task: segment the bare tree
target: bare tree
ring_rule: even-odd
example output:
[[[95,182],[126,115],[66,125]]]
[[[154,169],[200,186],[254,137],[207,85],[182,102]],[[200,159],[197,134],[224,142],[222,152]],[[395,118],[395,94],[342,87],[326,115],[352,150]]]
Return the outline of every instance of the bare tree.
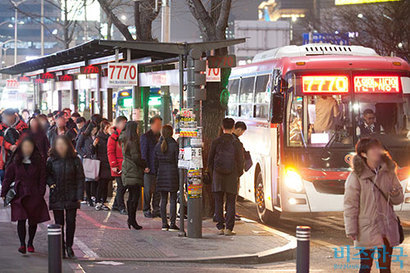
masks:
[[[78,1],[75,5],[69,5],[68,0],[44,0],[45,5],[49,6],[53,10],[52,14],[45,14],[44,17],[47,22],[43,24],[45,30],[51,34],[56,40],[62,44],[65,49],[69,48],[71,43],[75,38],[74,34],[76,34],[80,26],[78,21],[76,20],[77,16],[81,11],[84,7],[84,3],[82,1]],[[24,9],[24,5],[19,6],[15,7],[12,1],[9,0],[11,5],[18,10],[19,13],[31,18],[37,23],[41,24],[41,14],[36,13],[29,10]],[[63,35],[60,35],[62,31]]]
[[[188,6],[193,16],[197,21],[202,37],[203,41],[226,40],[226,29],[228,25],[228,21],[231,8],[231,0],[212,0],[206,5],[200,0],[186,0]],[[220,126],[220,122],[223,118],[226,110],[226,106],[222,104],[220,100],[222,91],[227,86],[227,79],[230,73],[230,69],[221,69],[221,83],[211,82],[207,82],[207,99],[202,104],[202,120],[204,147],[203,155],[205,166],[207,160],[211,142],[218,136]],[[214,209],[214,205],[210,185],[204,185],[203,191],[204,215],[208,216],[212,216]],[[216,51],[215,55],[227,55],[227,47]]]
[[[394,55],[398,56],[410,61],[410,22],[409,18],[410,10],[410,1],[398,1],[393,2],[363,5],[345,6],[336,8],[332,15],[332,21],[325,17],[322,21],[322,28],[328,32],[336,31],[343,32],[350,32],[355,35],[350,40],[352,44],[357,44],[373,48],[381,55],[389,56]],[[331,16],[328,12],[327,17]]]
[[[140,0],[131,2],[120,2],[124,0],[98,0],[102,9],[106,15],[108,19],[120,32],[126,40],[130,40],[151,41],[155,40],[152,36],[152,22],[155,20],[159,13],[159,8],[155,11],[155,0]],[[118,17],[116,13],[119,7],[126,3],[127,3],[129,7],[134,9],[134,23],[136,31],[135,38],[129,30],[129,26],[122,22]]]

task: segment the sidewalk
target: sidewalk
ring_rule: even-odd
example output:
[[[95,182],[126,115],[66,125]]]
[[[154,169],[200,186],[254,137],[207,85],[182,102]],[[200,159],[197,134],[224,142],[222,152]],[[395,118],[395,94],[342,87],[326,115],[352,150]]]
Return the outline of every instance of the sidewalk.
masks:
[[[237,235],[230,237],[216,235],[215,223],[210,220],[203,220],[203,239],[180,238],[177,232],[169,232],[161,231],[161,218],[149,219],[142,217],[142,212],[138,212],[137,217],[139,224],[143,226],[142,230],[129,230],[126,224],[127,216],[114,212],[96,211],[92,208],[82,205],[82,209],[78,211],[76,235],[74,249],[78,260],[89,261],[101,261],[105,260],[116,261],[175,262],[241,263],[247,263],[270,262],[295,258],[294,257],[296,243],[293,237],[250,220],[245,219],[236,222],[235,229]],[[26,260],[20,259],[17,250],[19,244],[15,224],[9,222],[10,209],[0,207],[0,264],[5,264],[11,268],[24,264]],[[37,235],[34,244],[38,254],[28,255],[30,266],[47,267],[47,240],[46,227],[48,223],[44,223],[39,226]],[[66,260],[64,265],[68,268],[70,261]],[[16,270],[7,272],[25,272]]]

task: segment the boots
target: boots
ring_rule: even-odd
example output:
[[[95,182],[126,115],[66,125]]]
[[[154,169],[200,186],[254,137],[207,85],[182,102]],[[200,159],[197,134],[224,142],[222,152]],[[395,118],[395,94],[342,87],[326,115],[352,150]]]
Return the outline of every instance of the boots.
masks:
[[[131,229],[131,227],[132,227],[137,230],[143,229],[142,228],[142,226],[138,225],[137,221],[136,220],[136,207],[134,206],[128,201],[127,203],[128,211],[128,218],[127,222],[128,224],[128,228]]]

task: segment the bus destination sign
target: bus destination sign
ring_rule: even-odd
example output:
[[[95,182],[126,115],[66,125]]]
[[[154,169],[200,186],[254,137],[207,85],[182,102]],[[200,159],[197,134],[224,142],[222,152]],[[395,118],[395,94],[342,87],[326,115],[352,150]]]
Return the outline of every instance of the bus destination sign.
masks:
[[[348,93],[349,89],[348,78],[347,76],[332,75],[326,76],[318,75],[313,76],[302,76],[302,81],[303,93],[308,94],[330,94],[334,93],[338,94],[343,93]]]
[[[354,76],[354,92],[357,93],[400,93],[399,84],[399,76]]]

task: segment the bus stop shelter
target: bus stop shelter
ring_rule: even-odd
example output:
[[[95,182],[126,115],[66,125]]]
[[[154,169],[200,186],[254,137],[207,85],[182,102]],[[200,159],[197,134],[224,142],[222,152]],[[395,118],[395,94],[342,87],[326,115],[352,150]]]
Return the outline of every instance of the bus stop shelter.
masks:
[[[77,111],[80,103],[85,103],[80,100],[86,98],[85,105],[89,107],[90,114],[103,112],[110,121],[113,117],[113,88],[107,84],[107,67],[109,63],[117,62],[138,63],[138,84],[133,87],[133,109],[143,109],[145,125],[148,118],[148,112],[146,108],[148,101],[150,81],[154,78],[159,78],[158,73],[163,71],[161,78],[165,86],[170,80],[178,82],[180,90],[180,98],[183,99],[184,71],[187,64],[187,58],[192,50],[203,53],[245,42],[245,39],[190,43],[167,43],[132,41],[98,40],[93,40],[74,47],[32,60],[26,61],[1,69],[0,73],[14,76],[17,81],[21,79],[28,80],[34,83],[34,102],[35,108],[40,109],[46,100],[55,101],[54,109],[48,110],[60,110],[69,104],[73,110]],[[84,87],[81,75],[94,74]],[[83,88],[90,89],[84,95],[80,93]],[[51,92],[52,99],[45,97],[46,92]]]

